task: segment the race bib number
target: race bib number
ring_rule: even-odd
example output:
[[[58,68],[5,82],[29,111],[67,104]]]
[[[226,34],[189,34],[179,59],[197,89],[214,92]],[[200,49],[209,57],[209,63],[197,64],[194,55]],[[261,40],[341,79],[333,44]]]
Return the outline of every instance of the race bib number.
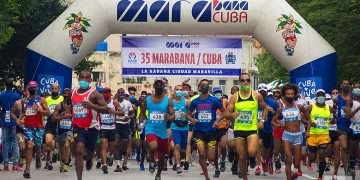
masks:
[[[165,120],[164,113],[157,112],[154,112],[150,113],[150,119],[151,121],[156,123],[160,123],[160,122]]]
[[[10,115],[10,111],[6,111],[5,114],[5,120],[4,118],[5,122],[6,123],[10,123],[11,119]]]
[[[76,104],[73,106],[74,116],[76,118],[85,118],[88,113],[88,110],[83,106],[80,104]]]
[[[336,124],[332,124],[329,126],[329,130],[334,131],[338,130],[337,129],[337,125]]]
[[[183,119],[184,115],[184,112],[180,111],[175,111],[175,119],[178,120],[183,120],[184,118]]]
[[[327,120],[325,118],[315,117],[315,120],[316,128],[325,129],[327,128]]]
[[[31,107],[27,107],[25,111],[25,115],[28,116],[33,116],[37,114],[37,111],[35,110]]]
[[[59,125],[61,129],[66,129],[67,130],[71,129],[72,125],[72,123],[71,119],[65,119],[61,120]]]
[[[251,124],[252,122],[252,111],[241,111],[240,110],[239,115],[237,119],[237,122],[241,124]]]
[[[289,122],[299,120],[298,113],[298,111],[296,110],[289,109],[284,112],[283,113],[283,119],[286,121],[284,122]]]
[[[212,113],[210,113],[206,111],[201,111],[203,112],[199,112],[198,115],[199,122],[211,122],[212,118]]]
[[[351,124],[350,128],[353,130],[353,134],[360,134],[360,121],[358,121],[356,122]]]
[[[49,110],[51,114],[55,111],[56,105],[50,105],[49,108]]]
[[[106,124],[110,124],[114,123],[114,116],[111,114],[101,114],[101,123]]]

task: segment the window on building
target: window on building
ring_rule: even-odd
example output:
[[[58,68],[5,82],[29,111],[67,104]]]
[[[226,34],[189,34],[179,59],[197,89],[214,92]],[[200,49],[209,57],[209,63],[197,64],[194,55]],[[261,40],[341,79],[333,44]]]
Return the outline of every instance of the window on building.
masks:
[[[95,72],[91,73],[93,74],[93,79],[92,77],[93,81],[98,82],[105,82],[106,78],[105,80],[105,73],[103,72]]]
[[[226,80],[219,80],[219,85],[222,86],[226,85]]]
[[[240,80],[233,80],[233,85],[237,85],[236,86],[240,85]]]

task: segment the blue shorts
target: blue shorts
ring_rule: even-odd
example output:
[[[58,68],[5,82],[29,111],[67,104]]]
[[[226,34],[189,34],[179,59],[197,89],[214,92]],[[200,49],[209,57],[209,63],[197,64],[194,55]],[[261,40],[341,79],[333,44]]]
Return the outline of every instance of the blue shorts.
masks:
[[[282,139],[284,141],[288,141],[290,144],[295,145],[301,145],[303,141],[303,137],[302,132],[297,132],[295,133],[289,132],[285,130],[283,134]]]
[[[24,131],[24,136],[26,141],[31,141],[36,145],[42,145],[43,143],[43,139],[45,130],[42,128],[25,128],[23,129]]]
[[[172,130],[172,135],[174,142],[175,145],[180,145],[181,150],[186,150],[188,135],[188,130]]]

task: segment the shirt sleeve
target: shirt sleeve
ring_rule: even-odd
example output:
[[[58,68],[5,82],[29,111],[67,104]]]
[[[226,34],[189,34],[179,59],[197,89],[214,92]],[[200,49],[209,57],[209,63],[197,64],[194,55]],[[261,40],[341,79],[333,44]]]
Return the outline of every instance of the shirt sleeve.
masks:
[[[196,103],[195,105],[195,100],[194,100],[192,101],[191,101],[189,109],[191,113],[192,112],[195,110]]]

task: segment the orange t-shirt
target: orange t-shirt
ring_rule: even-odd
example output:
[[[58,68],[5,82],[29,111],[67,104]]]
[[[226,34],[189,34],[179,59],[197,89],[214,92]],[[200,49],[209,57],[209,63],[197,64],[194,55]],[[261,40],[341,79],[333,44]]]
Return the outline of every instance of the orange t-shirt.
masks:
[[[229,123],[227,119],[225,118],[223,119],[219,122],[219,123],[217,128],[220,129],[225,129],[229,127]],[[223,99],[222,102],[222,104],[225,110],[227,108],[227,104],[228,104],[227,100]],[[217,112],[221,112],[218,108]]]

